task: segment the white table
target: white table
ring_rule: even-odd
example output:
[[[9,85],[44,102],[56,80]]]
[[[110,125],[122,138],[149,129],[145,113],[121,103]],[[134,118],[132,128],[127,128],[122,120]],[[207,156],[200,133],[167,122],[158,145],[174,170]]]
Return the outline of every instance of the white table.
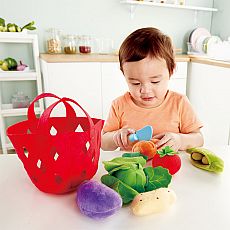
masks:
[[[143,229],[164,230],[174,229],[177,230],[192,230],[196,229],[209,230],[230,230],[230,146],[226,147],[214,147],[211,149],[225,161],[225,169],[223,173],[218,175],[201,170],[193,166],[189,161],[189,155],[186,153],[181,153],[182,163],[182,168],[177,174],[173,176],[170,186],[177,194],[177,202],[166,212],[143,217],[137,217],[132,214],[129,207],[122,208],[114,215],[106,219],[98,221],[93,220],[81,214],[75,204],[75,192],[65,195],[53,195],[40,192],[31,182],[24,169],[22,164],[16,155],[0,155],[0,230],[7,230],[87,230],[98,229],[102,230],[119,229],[145,230]],[[101,152],[101,159],[109,160],[121,153],[118,152]],[[98,172],[93,179],[98,180],[105,172],[100,162]]]

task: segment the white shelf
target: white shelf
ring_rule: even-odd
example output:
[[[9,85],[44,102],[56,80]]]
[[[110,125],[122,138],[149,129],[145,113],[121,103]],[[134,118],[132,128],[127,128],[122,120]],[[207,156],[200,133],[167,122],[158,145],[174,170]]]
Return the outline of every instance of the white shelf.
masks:
[[[171,8],[180,9],[189,10],[202,11],[215,12],[219,10],[215,8],[203,7],[194,6],[184,5],[179,5],[173,4],[159,3],[144,1],[126,0],[121,1],[122,4],[128,4],[132,6],[144,5],[148,6],[157,7],[162,7]]]
[[[34,66],[34,70],[16,71],[0,71],[0,83],[4,82],[15,81],[31,81],[31,80],[36,82],[36,86],[37,94],[42,94],[42,83],[40,70],[39,55],[39,49],[38,44],[37,35],[33,34],[29,34],[23,31],[24,32],[0,32],[0,42],[3,43],[14,43],[27,43],[31,44],[30,48],[32,49]],[[9,139],[6,135],[6,121],[5,121],[7,117],[15,117],[20,116],[27,115],[28,108],[23,108],[13,109],[11,104],[3,104],[3,95],[1,90],[0,97],[0,134],[2,149],[3,154],[7,154],[7,149],[12,148],[9,143]],[[35,108],[35,113],[40,114],[44,111],[44,103],[40,100]],[[0,84],[0,88],[8,86],[6,85]]]
[[[0,113],[3,117],[20,116],[27,115],[28,108],[12,108],[12,104],[3,104],[2,107],[1,111],[0,109]],[[40,108],[39,107],[35,107],[35,114],[40,114],[42,112]],[[3,109],[6,108],[8,109]]]
[[[36,38],[36,35],[32,34],[27,34],[27,32],[0,32],[0,42],[7,43],[33,43],[34,39]]]
[[[14,149],[13,145],[11,144],[13,143],[8,143],[7,142],[6,147],[8,150]]]
[[[33,70],[27,72],[21,71],[0,71],[0,81],[14,81],[31,80],[37,80],[37,72],[36,72]]]

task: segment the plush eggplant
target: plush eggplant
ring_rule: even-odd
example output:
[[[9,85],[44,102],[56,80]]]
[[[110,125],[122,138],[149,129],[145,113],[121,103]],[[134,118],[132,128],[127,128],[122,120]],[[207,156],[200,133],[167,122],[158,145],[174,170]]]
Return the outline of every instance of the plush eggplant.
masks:
[[[186,150],[187,152],[191,154],[191,163],[195,166],[201,169],[213,172],[218,173],[222,172],[224,168],[224,163],[222,159],[209,150],[201,147],[197,147],[193,148],[190,148]]]
[[[175,201],[176,199],[176,195],[174,191],[168,188],[160,188],[155,190],[148,192],[138,194],[134,199],[131,204],[131,209],[134,215],[141,216],[157,213],[167,210]]]
[[[102,219],[112,215],[122,207],[122,200],[119,194],[112,189],[96,181],[88,181],[79,185],[77,192],[76,202],[82,214],[94,219]]]

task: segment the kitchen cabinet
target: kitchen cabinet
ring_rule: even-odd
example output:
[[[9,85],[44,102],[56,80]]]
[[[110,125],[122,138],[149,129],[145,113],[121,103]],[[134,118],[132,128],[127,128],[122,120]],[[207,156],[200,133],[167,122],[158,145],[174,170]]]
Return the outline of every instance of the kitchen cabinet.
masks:
[[[102,96],[103,116],[103,120],[104,118],[105,120],[108,115],[112,100],[119,96],[124,94],[128,89],[125,79],[121,71],[120,70],[119,63],[115,62],[111,62],[109,63],[102,63]],[[187,62],[177,62],[177,64],[175,72],[171,77],[170,81],[169,82],[169,87],[170,89],[183,94],[186,94],[187,69]]]
[[[101,64],[96,62],[92,63],[85,62],[77,63],[48,63],[43,60],[41,60],[42,73],[43,75],[44,91],[47,92],[53,93],[60,97],[67,97],[71,98],[75,100],[88,112],[91,117],[95,117],[102,118],[102,110],[101,87]],[[53,111],[52,115],[59,116],[65,116],[65,111],[62,105],[60,105]],[[50,105],[54,100],[52,99],[46,99],[46,107]],[[77,110],[78,113],[82,115],[80,110]]]
[[[205,145],[223,145],[230,144],[229,140],[230,128],[230,105],[229,107],[230,97],[229,89],[230,83],[230,68],[197,63],[191,62],[189,67],[188,74],[188,96],[194,108],[200,119],[203,123],[204,127],[202,130],[204,137],[205,141]]]
[[[103,105],[102,109],[103,119],[106,119],[108,115],[112,101],[119,96],[123,95],[127,90],[128,92],[128,87],[126,83],[125,78],[122,73],[120,69],[119,63],[115,62],[112,62],[108,63],[102,63],[102,105]]]
[[[33,67],[28,71],[1,71],[0,74],[0,131],[2,150],[3,153],[6,154],[8,150],[14,148],[6,135],[6,130],[10,123],[9,119],[13,120],[13,123],[17,122],[20,120],[25,120],[25,116],[27,113],[28,108],[14,108],[12,103],[11,98],[6,98],[5,95],[7,93],[13,94],[15,93],[13,85],[16,85],[17,92],[22,92],[26,91],[25,85],[29,88],[27,91],[30,92],[29,98],[32,99],[38,94],[42,93],[42,86],[40,69],[39,60],[39,55],[38,42],[37,35],[33,34],[22,33],[2,32],[0,35],[0,42],[10,44],[26,44],[31,47],[32,53]],[[35,114],[41,114],[44,109],[43,102],[39,101],[35,108]]]
[[[120,70],[118,62],[94,62],[50,63],[41,59],[41,62],[43,77],[44,88],[45,92],[50,92],[62,97],[69,97],[74,99],[88,112],[90,116],[106,119],[113,99],[125,93],[128,89],[123,75]],[[177,68],[175,73],[170,81],[170,89],[186,94],[187,64],[187,62],[177,62]],[[52,115],[65,115],[65,110],[62,108],[57,108]],[[52,103],[53,99],[48,99],[46,102],[46,107]]]

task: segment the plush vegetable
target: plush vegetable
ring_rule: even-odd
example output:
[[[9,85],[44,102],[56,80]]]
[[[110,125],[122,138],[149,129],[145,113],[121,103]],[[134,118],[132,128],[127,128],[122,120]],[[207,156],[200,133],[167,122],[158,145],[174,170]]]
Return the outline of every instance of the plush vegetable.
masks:
[[[160,166],[154,168],[150,166],[151,167],[148,167],[144,168],[144,172],[146,176],[147,180],[146,179],[145,191],[151,191],[159,188],[163,188],[163,187],[167,188],[171,181],[172,177],[173,176],[169,174],[168,170]]]
[[[7,30],[7,28],[5,24],[5,20],[2,18],[0,18],[0,32],[6,32]]]
[[[122,199],[123,203],[123,204],[127,204],[131,202],[134,198],[135,196],[139,194],[136,190],[132,189],[132,188],[115,177],[107,174],[108,175],[103,175],[101,178],[101,182],[114,190],[118,193],[119,193]]]
[[[119,194],[113,190],[106,186],[96,181],[88,181],[79,185],[77,192],[76,202],[82,214],[94,219],[100,219],[108,217],[112,215],[120,209],[122,205],[122,200]]]
[[[148,158],[148,157],[144,155],[139,152],[129,152],[122,154],[122,157],[137,157],[142,156],[147,162]]]
[[[154,167],[161,166],[168,169],[170,174],[173,175],[178,172],[181,167],[181,160],[179,156],[178,157],[178,152],[176,152],[168,146],[167,146],[161,150],[157,151],[157,154],[154,155],[152,162],[152,166]]]
[[[22,27],[19,26],[14,23],[8,23],[6,26],[5,20],[2,18],[0,18],[0,32],[20,32],[24,30],[25,29],[30,30],[34,30],[37,28],[34,25],[34,21],[31,22],[27,24]]]
[[[168,170],[161,167],[152,168],[152,167],[143,168],[147,161],[141,156],[136,156],[132,157],[130,156],[128,157],[119,157],[115,158],[110,161],[103,162],[105,167],[109,174],[105,175],[101,178],[102,183],[113,189],[121,195],[124,205],[132,201],[136,195],[142,192],[150,191],[162,187],[167,187],[170,182],[172,177],[169,173]]]
[[[196,147],[194,148],[190,148],[186,150],[187,152],[191,154],[191,163],[195,166],[201,169],[213,172],[218,173],[222,172],[224,168],[224,163],[222,159],[216,155],[211,151],[207,149],[200,147]]]
[[[17,32],[17,28],[18,26],[16,24],[8,23],[7,26],[7,31],[10,32]],[[20,28],[21,27],[19,27],[19,28]]]
[[[0,18],[0,26],[4,27],[5,25],[5,20],[2,18]]]
[[[119,157],[109,161],[104,161],[103,164],[105,165],[105,169],[109,172],[109,174],[117,178],[134,189],[138,192],[142,192],[144,191],[144,187],[146,183],[146,178],[143,170],[143,166],[147,163],[146,162],[143,157],[133,157],[131,158]]]
[[[170,189],[166,188],[159,188],[159,189],[152,191],[140,194],[135,197],[131,204],[131,209],[134,215],[141,216],[147,215],[164,211],[168,209],[175,201],[176,199],[176,195],[174,191]]]
[[[27,65],[22,63],[22,61],[18,62],[21,64],[18,65],[16,70],[19,71],[24,71],[26,67],[29,67]]]
[[[8,71],[16,70],[17,66],[17,61],[14,59],[9,57],[5,59],[4,60],[1,66],[2,71],[3,70],[6,71],[10,70]]]
[[[132,152],[139,152],[144,155],[148,157],[148,160],[154,158],[152,157],[156,154],[157,150],[156,144],[155,143],[159,140],[157,139],[152,139],[149,141],[140,141],[134,144],[134,146],[132,148]]]
[[[20,29],[24,30],[25,29],[30,30],[34,30],[37,28],[34,26],[35,22],[33,21],[25,25]]]

